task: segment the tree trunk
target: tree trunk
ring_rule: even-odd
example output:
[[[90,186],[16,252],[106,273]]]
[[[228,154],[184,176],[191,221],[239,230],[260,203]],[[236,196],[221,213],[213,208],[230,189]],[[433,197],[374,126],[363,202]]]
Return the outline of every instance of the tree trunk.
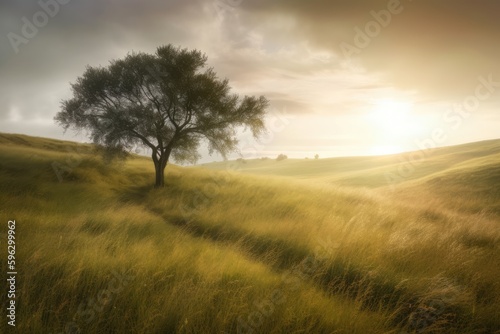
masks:
[[[155,172],[156,176],[155,181],[155,188],[159,188],[164,187],[164,167],[162,168],[161,164],[158,160],[158,162],[155,162]]]
[[[155,188],[160,188],[164,187],[165,183],[164,182],[164,172],[169,158],[170,152],[171,151],[167,151],[162,154],[161,154],[159,159],[157,158],[155,153],[153,153],[153,159],[155,167]]]

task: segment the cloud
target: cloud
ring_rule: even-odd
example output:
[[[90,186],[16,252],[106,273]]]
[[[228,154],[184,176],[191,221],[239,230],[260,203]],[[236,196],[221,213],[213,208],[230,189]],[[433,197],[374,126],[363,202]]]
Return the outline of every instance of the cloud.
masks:
[[[52,108],[51,112],[45,113],[54,115],[61,99],[68,97],[70,91],[69,83],[84,71],[86,65],[107,65],[110,59],[121,57],[132,50],[149,51],[162,44],[179,43],[185,38],[185,31],[175,27],[181,16],[195,22],[196,15],[193,8],[196,2],[191,2],[187,5],[179,1],[150,1],[146,7],[138,1],[100,1],[72,2],[60,6],[58,14],[51,18],[47,25],[38,29],[38,33],[26,44],[19,45],[19,53],[15,53],[7,36],[10,32],[21,35],[24,17],[32,22],[33,15],[42,10],[38,3],[33,1],[5,2],[0,3],[1,16],[10,18],[1,26],[0,43],[1,55],[0,82],[0,102],[8,100],[22,109],[22,114],[31,114],[45,108]],[[0,110],[0,119],[4,119],[8,111],[6,102]]]
[[[8,33],[22,34],[23,18],[31,21],[42,9],[38,1],[19,0],[0,2],[0,131],[12,131],[61,137],[61,132],[52,121],[61,100],[70,97],[70,83],[83,73],[86,65],[105,66],[112,59],[120,58],[132,51],[153,52],[157,46],[169,43],[203,51],[220,77],[228,78],[236,93],[252,95],[266,95],[271,101],[273,110],[312,117],[315,121],[306,122],[302,119],[275,138],[282,148],[317,145],[333,128],[322,124],[330,121],[345,143],[364,141],[359,139],[346,140],[356,132],[367,132],[367,127],[358,124],[374,98],[379,97],[415,101],[421,113],[437,113],[431,106],[460,102],[475,91],[479,76],[487,77],[490,73],[494,80],[500,82],[500,21],[497,17],[500,10],[500,2],[493,0],[468,1],[464,0],[401,0],[401,13],[391,15],[390,23],[369,39],[369,45],[361,47],[356,44],[356,27],[364,31],[368,22],[375,22],[372,11],[379,13],[398,0],[365,0],[351,1],[329,0],[245,0],[238,2],[225,0],[193,1],[171,0],[103,0],[73,1],[59,6],[58,10],[27,44],[20,44],[18,54],[13,50]],[[488,120],[497,126],[500,121],[495,116],[500,105],[500,86],[489,100],[481,105],[475,125]],[[352,45],[360,51],[347,58],[341,48],[342,42]],[[293,141],[301,126],[308,126],[300,140]],[[47,4],[57,0],[40,0]]]
[[[244,2],[245,7],[262,20],[271,20],[275,15],[288,16],[296,22],[294,34],[339,56],[345,56],[340,46],[343,42],[355,46],[356,26],[363,32],[369,22],[376,22],[371,12],[387,11],[389,3],[399,3],[398,14],[391,14],[390,23],[380,29],[380,33],[370,39],[369,45],[360,48],[359,54],[353,54],[369,72],[381,73],[388,84],[407,90],[415,90],[429,96],[444,98],[459,98],[471,92],[476,85],[477,77],[491,73],[500,81],[500,44],[495,41],[500,40],[500,21],[497,16],[500,11],[500,2],[492,0],[470,1],[463,0],[415,1],[408,0],[374,1],[330,1],[314,0],[310,1],[288,0],[267,1],[258,0]]]

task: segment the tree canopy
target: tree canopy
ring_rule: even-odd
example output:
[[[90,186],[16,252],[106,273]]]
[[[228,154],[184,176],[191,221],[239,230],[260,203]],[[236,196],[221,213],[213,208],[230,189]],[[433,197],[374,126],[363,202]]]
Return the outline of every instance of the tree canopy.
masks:
[[[198,50],[188,50],[169,45],[159,47],[154,54],[138,53],[131,53],[123,59],[111,61],[108,67],[87,67],[83,75],[72,85],[73,97],[62,102],[61,110],[54,119],[65,129],[71,128],[88,133],[94,143],[100,145],[110,152],[125,152],[138,145],[149,147],[155,167],[157,188],[164,185],[164,170],[170,158],[180,162],[194,162],[200,157],[198,149],[202,142],[208,143],[209,153],[219,152],[224,158],[237,147],[236,129],[240,127],[250,130],[254,137],[258,137],[265,131],[264,120],[269,102],[265,97],[241,96],[231,93],[228,79],[219,79],[212,68],[207,68],[207,57]]]

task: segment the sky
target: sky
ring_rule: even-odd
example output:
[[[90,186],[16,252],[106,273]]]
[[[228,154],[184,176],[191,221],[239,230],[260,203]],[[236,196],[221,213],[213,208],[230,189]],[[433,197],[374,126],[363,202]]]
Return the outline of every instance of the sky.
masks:
[[[275,157],[281,152],[295,158],[385,154],[417,150],[432,146],[445,146],[500,137],[500,1],[490,0],[391,0],[387,1],[291,0],[52,0],[3,0],[0,4],[0,132],[17,133],[77,141],[89,141],[84,135],[62,130],[53,120],[63,99],[71,97],[70,85],[88,66],[105,66],[133,51],[153,53],[158,46],[169,44],[203,51],[219,77],[228,79],[234,92],[243,95],[265,95],[271,102],[267,121],[268,133],[257,142],[247,133],[240,133],[240,153],[244,158]],[[202,162],[220,160],[219,155],[210,156],[202,147]]]

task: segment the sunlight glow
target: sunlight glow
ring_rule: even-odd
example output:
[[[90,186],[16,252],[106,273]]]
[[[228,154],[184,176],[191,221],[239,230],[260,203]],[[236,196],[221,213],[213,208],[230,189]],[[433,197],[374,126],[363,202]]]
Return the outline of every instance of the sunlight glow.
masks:
[[[385,131],[389,134],[398,135],[404,133],[412,126],[410,113],[412,108],[412,103],[390,100],[380,100],[376,102],[373,110],[377,126]]]
[[[374,128],[375,136],[371,153],[375,155],[391,154],[401,152],[406,149],[406,144],[415,133],[419,126],[418,122],[412,113],[414,105],[410,102],[391,99],[382,99],[374,101],[369,117],[370,123]]]

